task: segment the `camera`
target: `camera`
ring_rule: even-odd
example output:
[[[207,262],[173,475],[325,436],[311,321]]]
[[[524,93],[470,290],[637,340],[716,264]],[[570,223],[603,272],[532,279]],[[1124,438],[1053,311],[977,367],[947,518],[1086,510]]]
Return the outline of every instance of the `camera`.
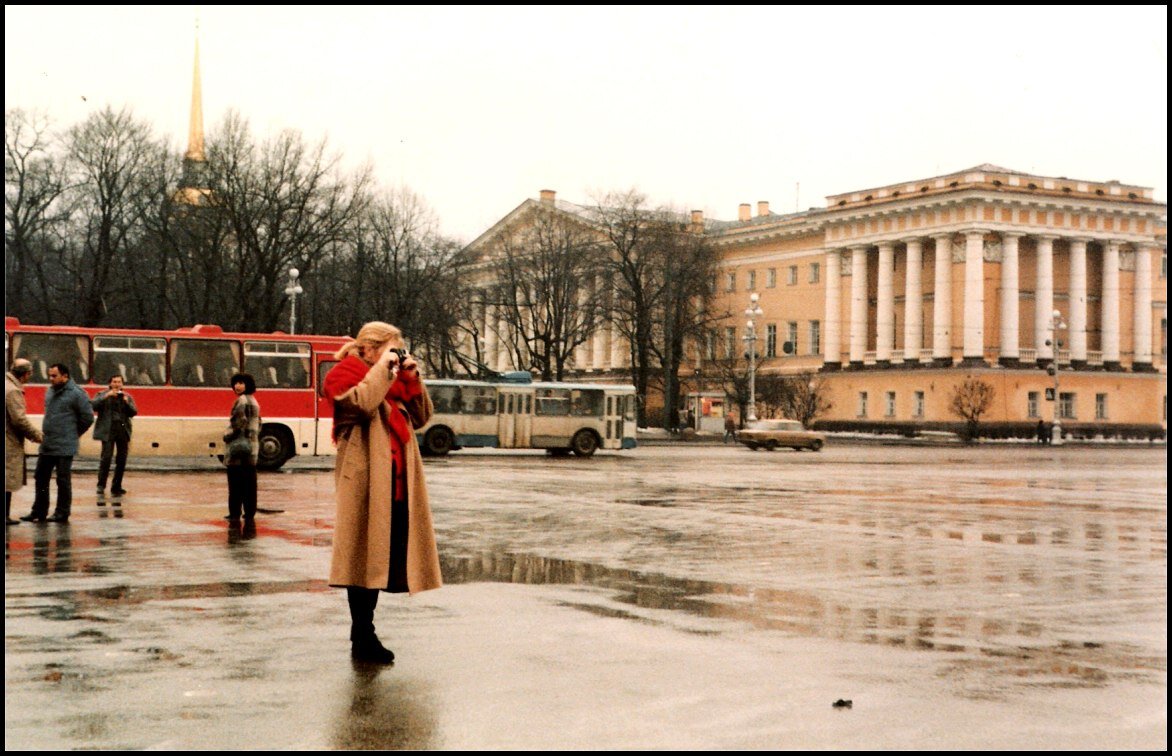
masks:
[[[398,366],[401,366],[403,362],[409,355],[407,350],[399,348],[391,348],[387,351],[396,355],[397,357],[397,365],[392,365],[392,371]]]

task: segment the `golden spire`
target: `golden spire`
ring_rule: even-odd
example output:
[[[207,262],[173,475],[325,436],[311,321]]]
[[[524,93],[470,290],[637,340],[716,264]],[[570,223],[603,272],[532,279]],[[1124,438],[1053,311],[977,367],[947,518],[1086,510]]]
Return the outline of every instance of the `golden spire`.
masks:
[[[196,161],[205,161],[201,89],[199,65],[199,24],[197,15],[196,25],[195,49],[189,136],[189,143],[185,158]]]

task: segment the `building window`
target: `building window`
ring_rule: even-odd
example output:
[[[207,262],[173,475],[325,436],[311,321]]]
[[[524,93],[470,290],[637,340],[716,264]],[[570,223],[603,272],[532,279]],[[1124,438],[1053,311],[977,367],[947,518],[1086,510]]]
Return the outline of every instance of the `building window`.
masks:
[[[863,418],[867,417],[867,404],[868,394],[865,392],[859,392],[858,399],[858,417]]]
[[[809,279],[809,283],[815,284],[820,282],[820,263],[815,262],[810,264]]]
[[[709,293],[716,293],[718,286],[718,275],[713,275],[710,281],[709,286]]]
[[[1107,393],[1097,393],[1095,401],[1095,420],[1104,420],[1108,419],[1108,408]]]
[[[798,266],[794,265],[795,266],[789,266],[787,273],[787,285],[796,285],[798,281]]]
[[[1160,279],[1167,279],[1167,254],[1164,252],[1161,256],[1161,264]]]
[[[886,394],[886,416],[890,418],[895,417],[896,411],[896,392],[892,391],[888,391]]]
[[[735,271],[726,274],[726,291],[731,292],[736,291],[736,275]]]
[[[735,353],[736,331],[735,327],[730,326],[725,328],[725,346],[724,344],[725,359],[732,359]]]
[[[914,394],[914,416],[918,418],[924,417],[925,409],[925,393],[922,391],[916,391]]]
[[[1059,396],[1059,414],[1062,419],[1076,419],[1076,393],[1072,392],[1062,392]]]
[[[765,357],[776,357],[777,335],[777,328],[776,324],[768,324],[766,332],[766,340]]]
[[[788,322],[788,341],[790,344],[791,350],[787,353],[796,355],[798,348],[798,322]]]
[[[769,268],[767,274],[767,288],[772,288],[776,287],[777,281],[777,272],[776,268]]]
[[[810,322],[810,354],[816,355],[821,353],[820,321],[816,320]]]
[[[1032,419],[1035,418],[1040,418],[1039,409],[1039,392],[1035,391],[1028,392],[1027,401],[1027,417]]]
[[[752,291],[756,290],[756,277],[757,273],[755,269],[748,272],[747,290]]]
[[[713,331],[708,331],[705,335],[705,359],[710,361],[715,359],[715,339]]]

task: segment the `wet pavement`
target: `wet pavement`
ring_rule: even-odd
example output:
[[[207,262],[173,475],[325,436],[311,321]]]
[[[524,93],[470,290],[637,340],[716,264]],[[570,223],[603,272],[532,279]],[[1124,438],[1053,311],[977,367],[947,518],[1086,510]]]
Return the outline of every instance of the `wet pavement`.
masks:
[[[413,597],[383,595],[375,620],[397,663],[381,670],[349,661],[345,594],[325,586],[333,515],[331,473],[312,459],[259,479],[263,513],[254,529],[231,528],[223,519],[226,484],[222,471],[131,470],[124,498],[97,501],[85,469],[75,475],[74,517],[68,525],[21,525],[7,530],[5,590],[5,747],[13,749],[627,748],[730,749],[1167,748],[1167,510],[1165,449],[828,447],[823,453],[755,452],[732,446],[657,446],[584,460],[498,452],[458,453],[426,464],[447,586]],[[16,494],[13,513],[27,513],[32,491]]]

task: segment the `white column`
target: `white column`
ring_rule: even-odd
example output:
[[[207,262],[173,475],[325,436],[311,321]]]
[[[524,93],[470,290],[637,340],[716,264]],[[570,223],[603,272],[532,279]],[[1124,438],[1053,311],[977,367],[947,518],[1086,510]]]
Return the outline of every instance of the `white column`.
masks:
[[[965,231],[966,244],[964,302],[964,322],[963,355],[965,360],[984,360],[984,284],[983,275],[984,231]]]
[[[1070,288],[1069,339],[1072,362],[1086,363],[1087,359],[1087,322],[1088,318],[1087,299],[1087,239],[1070,239]]]
[[[590,346],[591,342],[589,338],[575,347],[573,355],[574,366],[576,370],[583,370],[587,368],[590,358]],[[588,297],[588,293],[585,286],[579,286],[578,290],[577,301],[579,309],[585,309]]]
[[[826,253],[825,264],[826,274],[825,312],[823,330],[823,351],[824,363],[838,366],[841,362],[841,332],[840,328],[841,316],[841,255],[839,250],[832,250]]]
[[[625,342],[617,325],[612,320],[607,326],[610,336],[610,363],[613,368],[619,368],[626,367],[625,358],[627,353]],[[698,352],[696,356],[696,364],[699,365],[701,361],[701,354]]]
[[[905,305],[904,358],[905,362],[919,362],[923,339],[922,306],[922,241],[918,238],[906,240]]]
[[[878,244],[877,328],[876,361],[890,363],[894,342],[894,242],[882,242]]]
[[[852,260],[850,347],[850,362],[855,363],[862,363],[866,349],[867,337],[867,247],[851,247]]]
[[[1018,233],[1002,233],[1002,256],[1000,306],[1000,356],[1008,360],[1017,360],[1020,356],[1020,345],[1019,322],[1020,317],[1019,300],[1020,296],[1019,271],[1019,241],[1022,235]]]
[[[503,371],[511,369],[511,357],[510,352],[507,346],[508,342],[507,339],[503,344],[499,335],[495,346],[494,359],[491,365],[494,370]],[[508,324],[503,316],[498,313],[496,324],[497,334],[508,333]]]
[[[1137,364],[1152,365],[1152,291],[1151,248],[1146,246],[1137,246],[1135,254],[1133,353],[1133,370]]]
[[[495,316],[495,305],[490,304],[486,304],[485,308],[484,327],[484,336],[485,340],[484,351],[482,358],[487,367],[491,369],[495,369],[498,338],[496,330],[497,320]]]
[[[1109,240],[1104,242],[1102,296],[1102,354],[1104,363],[1118,365],[1120,361],[1120,294],[1119,271],[1119,242]]]
[[[935,276],[933,346],[933,359],[951,361],[951,339],[952,289],[951,272],[952,266],[951,253],[952,243],[950,234],[935,236]]]
[[[607,330],[600,325],[594,332],[591,342],[591,367],[597,371],[606,367],[606,359],[609,350],[606,342]],[[595,279],[593,289],[595,293],[596,301],[601,299],[601,292],[603,285],[603,280],[599,277]]]
[[[1048,360],[1056,358],[1056,354],[1052,346],[1047,346],[1046,342],[1050,337],[1054,299],[1053,246],[1054,236],[1038,236],[1036,242],[1036,279],[1034,324],[1036,353],[1038,360]]]

